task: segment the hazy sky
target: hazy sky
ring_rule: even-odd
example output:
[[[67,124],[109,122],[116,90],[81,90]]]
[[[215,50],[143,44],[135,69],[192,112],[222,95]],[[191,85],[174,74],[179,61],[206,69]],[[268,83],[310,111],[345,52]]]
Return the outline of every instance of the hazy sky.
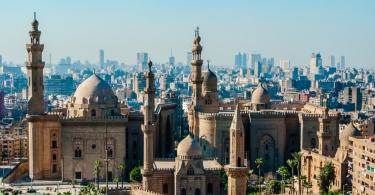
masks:
[[[200,26],[201,43],[203,47],[203,60],[210,59],[211,64],[222,65],[233,65],[235,52],[260,53],[265,57],[274,57],[276,65],[281,60],[290,60],[292,66],[307,66],[312,52],[321,52],[324,65],[329,55],[345,55],[347,67],[362,66],[371,67],[375,66],[375,1],[371,0],[317,0],[294,0],[254,1],[250,0],[236,1],[201,0],[178,1],[169,0],[127,1],[119,0],[103,1],[83,0],[45,1],[0,1],[0,14],[2,23],[0,37],[0,53],[3,57],[3,61],[13,61],[17,63],[22,63],[28,59],[25,44],[29,42],[28,32],[31,28],[31,22],[33,18],[33,11],[37,12],[37,18],[42,35],[41,42],[45,44],[44,60],[48,62],[48,56],[52,52],[52,62],[56,64],[61,57],[71,56],[72,60],[88,60],[95,63],[99,62],[99,50],[104,49],[106,59],[116,60],[130,64],[136,64],[136,52],[148,52],[152,60],[156,62],[166,62],[172,49],[177,61],[186,62],[186,52],[190,50],[193,44],[194,31],[196,26]]]

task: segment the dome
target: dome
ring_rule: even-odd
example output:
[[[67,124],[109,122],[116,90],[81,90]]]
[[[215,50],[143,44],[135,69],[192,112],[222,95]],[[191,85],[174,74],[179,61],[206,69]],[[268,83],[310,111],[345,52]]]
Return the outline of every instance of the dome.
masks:
[[[346,146],[350,145],[349,138],[351,136],[361,136],[361,134],[359,130],[354,126],[352,122],[342,131],[342,132],[340,136],[340,145],[342,146]]]
[[[203,77],[203,84],[202,82],[203,90],[206,91],[217,91],[217,78],[215,74],[209,69],[207,70],[209,71],[204,72],[203,75],[204,79]]]
[[[95,74],[93,74],[93,75],[80,84],[77,88],[76,92],[75,92],[73,97],[74,101],[73,103],[78,104],[89,104],[94,102],[99,103],[115,103],[117,102],[117,98],[112,89],[107,82],[106,82],[101,78]]]
[[[262,104],[270,103],[270,95],[268,91],[260,84],[257,89],[253,91],[251,101],[251,103]]]
[[[178,146],[177,151],[177,155],[180,156],[185,156],[188,158],[200,158],[202,154],[201,148],[198,141],[191,136],[193,135],[189,135],[181,141]]]

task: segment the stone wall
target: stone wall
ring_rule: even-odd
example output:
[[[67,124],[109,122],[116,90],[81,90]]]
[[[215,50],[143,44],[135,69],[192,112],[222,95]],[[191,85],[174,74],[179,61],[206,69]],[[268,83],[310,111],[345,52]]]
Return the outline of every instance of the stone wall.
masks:
[[[3,182],[6,183],[10,183],[14,181],[15,179],[28,172],[29,170],[29,165],[28,160],[23,160],[13,168],[9,173],[4,176]]]

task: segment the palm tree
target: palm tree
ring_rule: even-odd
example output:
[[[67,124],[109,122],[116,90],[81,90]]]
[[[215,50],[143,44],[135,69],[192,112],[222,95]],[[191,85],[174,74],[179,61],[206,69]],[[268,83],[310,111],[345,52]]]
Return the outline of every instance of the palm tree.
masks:
[[[123,187],[123,181],[125,180],[124,176],[125,178],[125,174],[124,174],[126,167],[125,163],[121,163],[118,167],[120,170],[121,168],[121,179],[122,189]]]
[[[303,187],[307,189],[307,195],[308,193],[308,189],[312,187],[312,183],[310,182],[304,182],[303,185]]]
[[[260,168],[262,163],[263,163],[263,159],[261,158],[257,158],[255,161],[256,165],[257,164],[258,171],[259,175],[258,173],[259,181],[259,193],[261,193],[261,181],[260,183],[261,179],[260,172],[261,172]]]
[[[282,188],[284,194],[285,192],[285,178],[289,173],[287,169],[287,167],[283,166],[281,168],[280,166],[277,170],[277,173],[282,176]]]
[[[303,184],[306,183],[307,176],[305,175],[300,175],[299,179],[300,179],[302,184]],[[301,187],[301,188],[305,186],[302,185]],[[302,193],[303,193],[303,189],[302,188]]]
[[[335,168],[332,163],[333,162],[328,162],[321,168],[319,176],[319,181],[318,179],[320,189],[320,193],[328,193],[330,185],[335,181],[336,177],[335,172]]]
[[[115,177],[113,181],[116,182],[117,186],[117,190],[118,188],[118,183],[120,180],[119,176],[118,178],[117,176],[116,179]]]
[[[301,187],[302,189],[300,176],[301,168],[301,163],[302,153],[297,152],[293,152],[295,153],[292,153],[292,155],[294,159],[295,160],[297,161],[297,165],[298,177],[298,182],[299,194],[301,194]]]
[[[94,174],[96,174],[97,182],[96,180],[97,184],[97,188],[99,189],[99,179],[100,167],[102,167],[102,161],[98,160],[96,160],[94,164],[95,165]]]
[[[297,164],[297,161],[294,159],[289,159],[288,158],[287,163],[291,168],[291,171],[292,175],[291,173],[292,181],[292,191],[294,195],[294,168]]]

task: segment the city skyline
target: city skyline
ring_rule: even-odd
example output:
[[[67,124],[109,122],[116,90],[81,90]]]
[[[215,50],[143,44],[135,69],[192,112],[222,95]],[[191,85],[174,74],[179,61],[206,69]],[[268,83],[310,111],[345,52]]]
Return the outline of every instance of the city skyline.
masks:
[[[43,32],[42,43],[46,44],[44,59],[48,63],[50,52],[52,56],[52,63],[56,63],[62,58],[70,56],[73,60],[88,60],[93,63],[99,64],[98,50],[103,49],[105,53],[105,58],[129,64],[136,64],[136,53],[147,52],[153,61],[163,63],[168,61],[171,48],[177,62],[186,62],[186,52],[191,51],[191,42],[190,38],[193,34],[196,26],[200,26],[202,41],[205,51],[202,55],[202,59],[210,59],[212,65],[234,65],[233,57],[236,52],[258,53],[268,57],[274,57],[277,65],[280,60],[290,60],[291,67],[297,66],[301,67],[308,66],[310,53],[321,53],[324,65],[329,55],[337,56],[342,55],[346,57],[346,67],[362,66],[367,68],[373,66],[374,62],[371,58],[371,51],[375,51],[374,40],[375,28],[371,26],[375,21],[375,14],[370,11],[375,3],[370,1],[352,2],[348,1],[312,2],[271,1],[267,2],[254,2],[240,1],[235,4],[221,1],[215,3],[194,1],[184,2],[156,2],[148,1],[135,3],[118,1],[108,2],[69,1],[64,3],[28,2],[21,3],[13,2],[3,2],[0,11],[8,18],[4,22],[4,27],[11,27],[4,31],[0,39],[0,54],[5,62],[13,61],[18,64],[23,64],[27,59],[27,53],[24,49],[24,45],[28,42],[28,36],[26,32],[30,29],[30,23],[33,18],[33,12],[37,12],[37,18],[40,23],[40,28]]]

